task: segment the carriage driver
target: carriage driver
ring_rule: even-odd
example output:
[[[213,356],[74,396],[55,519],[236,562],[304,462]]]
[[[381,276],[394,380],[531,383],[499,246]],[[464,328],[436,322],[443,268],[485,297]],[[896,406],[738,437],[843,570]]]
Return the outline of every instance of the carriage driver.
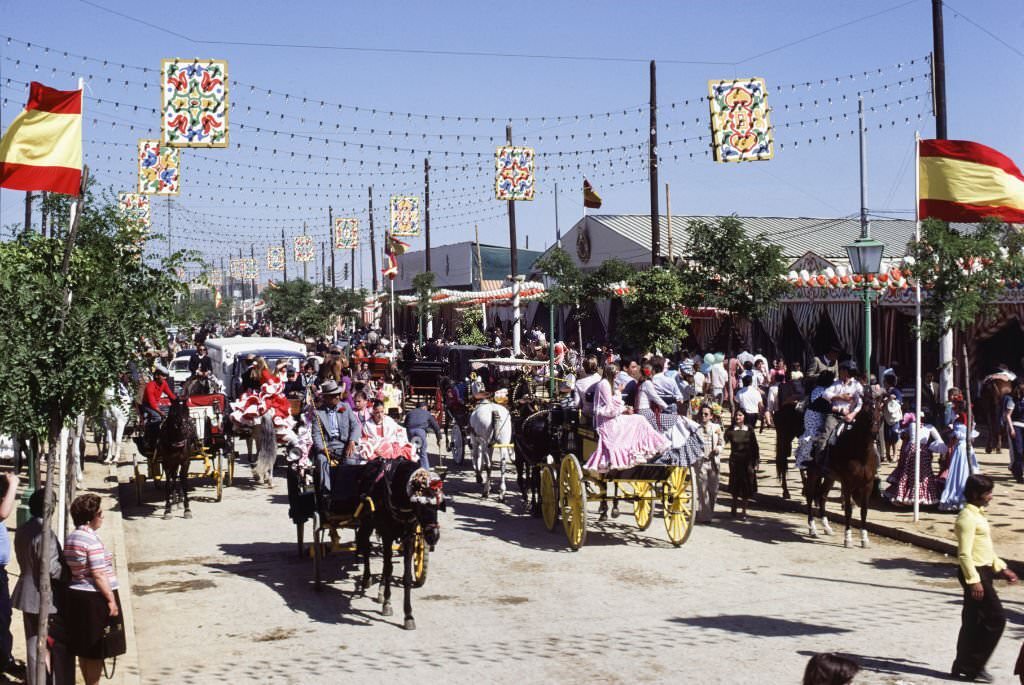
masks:
[[[863,387],[856,378],[856,365],[851,361],[844,361],[838,365],[838,378],[823,392],[822,397],[831,404],[831,410],[826,416],[821,430],[815,442],[815,453],[818,459],[822,458],[826,444],[832,442],[833,436],[839,427],[844,424],[851,424],[863,406]]]
[[[153,373],[153,379],[146,384],[144,391],[141,405],[146,421],[162,421],[164,414],[160,407],[160,400],[165,395],[172,400],[177,399],[167,382],[167,373],[162,367],[157,367]]]
[[[339,462],[350,464],[360,463],[354,452],[360,435],[361,427],[355,413],[340,399],[344,391],[334,380],[327,380],[321,385],[322,407],[315,412],[316,419],[311,431],[313,443],[311,454],[317,461],[322,486],[327,492],[331,490],[330,467]]]

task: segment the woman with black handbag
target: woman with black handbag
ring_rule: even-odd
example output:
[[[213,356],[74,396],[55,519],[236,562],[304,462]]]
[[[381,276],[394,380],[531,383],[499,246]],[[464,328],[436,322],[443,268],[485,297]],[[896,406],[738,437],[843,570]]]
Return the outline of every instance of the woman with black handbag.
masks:
[[[67,621],[68,641],[71,652],[79,657],[82,674],[87,685],[97,685],[104,670],[104,659],[120,655],[126,652],[124,628],[118,591],[118,583],[113,564],[113,554],[107,551],[96,532],[104,522],[100,497],[94,494],[83,494],[75,499],[71,506],[71,515],[76,529],[69,534],[65,543],[64,556],[71,573],[71,581],[67,595]]]

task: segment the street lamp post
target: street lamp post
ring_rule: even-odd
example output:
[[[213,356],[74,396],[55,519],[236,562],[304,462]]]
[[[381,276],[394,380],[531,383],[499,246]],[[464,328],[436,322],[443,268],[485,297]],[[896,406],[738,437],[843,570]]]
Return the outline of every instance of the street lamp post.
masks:
[[[877,274],[880,270],[884,244],[871,238],[863,233],[853,244],[845,246],[851,266],[851,270],[862,277],[862,284],[864,304],[865,337],[864,356],[864,372],[869,381],[870,377],[872,346],[871,313],[871,303],[872,295],[870,287],[869,276]]]

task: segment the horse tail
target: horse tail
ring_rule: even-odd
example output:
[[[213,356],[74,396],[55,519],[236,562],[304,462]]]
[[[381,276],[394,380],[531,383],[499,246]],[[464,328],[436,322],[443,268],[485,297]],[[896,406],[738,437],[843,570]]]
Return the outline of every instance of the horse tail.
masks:
[[[276,435],[273,410],[265,412],[261,420],[257,450],[257,471],[269,480],[276,458]]]

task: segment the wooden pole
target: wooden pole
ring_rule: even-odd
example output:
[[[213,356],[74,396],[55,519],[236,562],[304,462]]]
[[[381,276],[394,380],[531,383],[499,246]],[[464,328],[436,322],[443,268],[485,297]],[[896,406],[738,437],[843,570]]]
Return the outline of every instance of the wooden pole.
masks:
[[[331,280],[332,288],[337,288],[336,277],[336,269],[335,254],[336,250],[334,232],[333,210],[331,206],[329,206],[329,239],[331,247]]]
[[[650,60],[650,66],[649,139],[649,172],[650,196],[651,246],[652,244],[651,262],[652,266],[657,266],[660,262],[661,243],[660,239],[658,177],[657,124],[657,106],[656,67],[655,60]]]
[[[378,277],[376,253],[373,205],[373,185],[368,187],[369,206],[368,210],[369,218],[369,230],[370,252],[372,284],[372,291],[374,295],[378,290]]]

